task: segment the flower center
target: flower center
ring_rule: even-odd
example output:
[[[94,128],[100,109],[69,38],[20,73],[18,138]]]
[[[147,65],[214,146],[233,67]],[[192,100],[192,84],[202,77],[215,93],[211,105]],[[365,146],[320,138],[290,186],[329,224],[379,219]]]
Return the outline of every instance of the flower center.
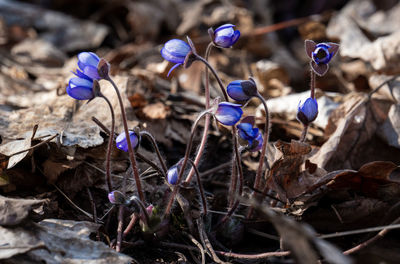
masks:
[[[327,53],[324,49],[320,48],[319,48],[317,52],[316,57],[317,59],[322,60],[326,58],[328,54]]]

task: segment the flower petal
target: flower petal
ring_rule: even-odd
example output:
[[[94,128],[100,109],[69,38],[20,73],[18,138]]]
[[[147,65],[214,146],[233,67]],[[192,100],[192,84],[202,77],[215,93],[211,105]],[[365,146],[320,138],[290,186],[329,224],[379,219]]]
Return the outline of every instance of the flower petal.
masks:
[[[167,76],[168,78],[169,76],[172,72],[172,71],[181,65],[183,64],[179,63],[177,64],[176,64],[172,67],[171,68],[168,73]]]
[[[246,95],[243,90],[242,84],[243,80],[236,80],[228,84],[227,88],[227,92],[229,96],[233,99],[237,101],[246,101],[250,99],[252,97],[247,95]]]
[[[119,134],[116,139],[116,144],[117,148],[122,150],[126,152],[128,152],[128,145],[126,137],[125,132],[123,132]],[[129,131],[130,140],[131,142],[132,148],[136,148],[139,142],[139,140],[137,136],[134,131]]]
[[[79,100],[88,100],[93,99],[94,95],[93,94],[92,85],[93,87],[93,82],[89,80],[81,78],[75,77],[70,79],[69,84],[66,89],[67,94],[73,98]]]
[[[215,29],[214,33],[215,33],[222,30],[228,28],[232,28],[236,26],[232,24],[225,24],[223,25],[222,25],[216,29]]]
[[[92,65],[88,65],[83,68],[83,70],[81,67],[83,74],[84,74],[89,77],[93,79],[99,80],[101,79],[98,73],[98,71],[97,67],[91,66]]]
[[[86,65],[84,66],[89,66],[89,65],[97,68],[98,63],[100,60],[100,59],[95,53],[91,52],[82,52],[78,54],[78,59],[80,63]],[[83,68],[80,69],[83,70]]]
[[[172,39],[165,43],[164,48],[170,55],[176,57],[180,57],[184,58],[191,50],[190,46],[185,42],[181,40],[177,39]]]
[[[183,63],[185,59],[185,57],[176,56],[172,54],[164,47],[163,49],[162,47],[161,53],[162,57],[166,60],[173,63]]]
[[[223,102],[218,105],[218,108],[215,115],[216,119],[221,123],[228,126],[232,126],[236,124],[240,119],[243,113],[242,108],[241,110],[240,105],[227,102]]]

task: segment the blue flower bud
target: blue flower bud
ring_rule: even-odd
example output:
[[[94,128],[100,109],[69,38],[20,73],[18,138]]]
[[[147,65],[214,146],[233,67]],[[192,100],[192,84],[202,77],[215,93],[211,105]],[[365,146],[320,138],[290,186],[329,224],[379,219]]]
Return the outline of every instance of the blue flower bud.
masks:
[[[215,118],[221,123],[228,126],[232,126],[236,124],[240,119],[243,113],[242,108],[241,110],[241,105],[227,102],[223,102],[219,104],[215,114]]]
[[[167,173],[167,180],[169,184],[175,185],[177,183],[179,174],[179,171],[181,167],[179,163],[170,168]]]
[[[175,64],[170,70],[167,75],[168,77],[172,71],[180,65],[182,65],[185,61],[185,59],[188,54],[191,50],[190,46],[185,42],[181,40],[177,39],[172,39],[165,43],[165,44],[161,51],[161,54],[164,59]]]
[[[249,141],[248,151],[249,150],[251,152],[255,152],[261,150],[263,143],[263,138],[260,132],[260,130],[255,138],[255,139]]]
[[[100,80],[101,78],[98,73],[98,69],[97,69],[100,59],[95,53],[91,52],[83,52],[78,54],[78,65],[81,71],[77,70],[77,71],[76,75],[79,77],[83,77],[82,74],[92,79]]]
[[[119,191],[113,191],[108,194],[108,198],[110,202],[110,203],[115,204],[124,204],[126,203],[126,199],[124,195]]]
[[[224,48],[228,48],[235,44],[239,38],[240,36],[240,32],[239,30],[235,30],[232,28],[236,27],[232,24],[226,24],[219,27],[214,31],[214,35],[213,42],[219,47]]]
[[[126,139],[125,132],[120,133],[116,139],[116,144],[117,148],[122,150],[126,152],[128,152],[128,144]],[[139,142],[138,136],[133,131],[129,131],[130,138],[131,144],[133,149],[137,147]]]
[[[256,138],[259,132],[259,129],[257,128],[253,128],[251,124],[249,123],[241,123],[237,125],[238,131],[239,136],[243,139],[246,140],[252,140]]]
[[[237,101],[246,101],[250,99],[252,97],[257,95],[257,89],[256,85],[253,80],[236,80],[228,84],[227,88],[227,92],[229,96],[233,99]]]
[[[67,94],[73,98],[79,100],[89,100],[94,98],[93,87],[93,81],[90,79],[84,78],[74,77],[72,78],[71,78],[68,85],[66,89]]]
[[[297,115],[297,119],[302,123],[307,126],[310,123],[315,120],[318,114],[318,105],[316,99],[310,98],[308,98],[302,105],[300,100]]]

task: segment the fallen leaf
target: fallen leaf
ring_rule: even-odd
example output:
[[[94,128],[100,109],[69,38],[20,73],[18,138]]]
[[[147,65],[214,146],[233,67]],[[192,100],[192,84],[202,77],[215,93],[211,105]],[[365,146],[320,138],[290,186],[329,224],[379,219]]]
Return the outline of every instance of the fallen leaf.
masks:
[[[45,200],[24,199],[20,199],[8,198],[0,195],[0,226],[14,226],[19,224],[28,217],[33,207],[39,206],[47,201]],[[4,239],[0,241],[5,241]]]

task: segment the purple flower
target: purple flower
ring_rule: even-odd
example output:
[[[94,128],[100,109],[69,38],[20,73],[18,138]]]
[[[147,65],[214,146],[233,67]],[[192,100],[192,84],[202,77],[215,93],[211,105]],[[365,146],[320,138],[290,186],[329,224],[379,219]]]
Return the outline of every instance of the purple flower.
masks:
[[[126,152],[128,152],[128,145],[127,140],[125,134],[125,132],[120,133],[116,139],[116,144],[117,148],[122,150]],[[139,142],[138,136],[133,131],[129,131],[130,138],[131,144],[133,149],[136,148]]]
[[[256,138],[258,134],[259,130],[258,128],[253,128],[251,123],[241,123],[237,125],[238,131],[239,136],[243,139],[246,140],[252,140]]]
[[[237,101],[246,101],[250,99],[251,97],[256,96],[258,92],[257,89],[255,82],[251,79],[249,80],[236,80],[228,84],[227,88],[227,92],[229,96],[233,99]]]
[[[313,40],[305,40],[305,47],[307,55],[312,59],[311,63],[311,67],[315,73],[321,76],[325,74],[329,68],[328,62],[329,63],[331,59],[335,56],[339,48],[339,44],[334,43],[330,42],[316,44]]]
[[[170,168],[167,173],[167,180],[169,184],[175,185],[177,183],[179,174],[179,170],[181,169],[180,163],[178,163]]]
[[[242,109],[240,104],[236,104],[227,102],[223,102],[219,104],[215,114],[215,118],[221,123],[228,126],[232,126],[236,124],[240,119],[243,113]]]
[[[113,204],[124,204],[126,203],[126,199],[124,195],[119,191],[113,191],[109,193],[108,196],[109,201]]]
[[[247,140],[247,147],[249,151],[254,152],[255,152],[261,149],[263,143],[263,139],[261,134],[258,128],[253,128],[253,124],[243,122],[237,125],[239,137],[246,142]]]
[[[248,149],[250,152],[254,152],[258,151],[262,148],[263,142],[263,138],[260,132],[260,130],[255,138],[255,139],[249,141],[249,145]]]
[[[316,99],[310,98],[308,98],[302,105],[300,100],[297,115],[297,119],[306,126],[310,123],[315,120],[318,114],[318,105]]]
[[[184,64],[186,57],[191,50],[190,46],[185,42],[181,40],[177,39],[172,39],[165,43],[165,44],[161,51],[161,54],[164,59],[175,64],[170,70],[167,75],[168,77],[172,71],[179,66],[183,64]]]
[[[240,31],[238,30],[234,30],[235,25],[231,24],[224,24],[216,29],[215,31],[209,33],[212,34],[214,44],[219,47],[224,48],[229,48],[235,44],[239,38],[240,36]]]
[[[68,85],[66,89],[67,94],[73,98],[79,100],[89,100],[94,98],[93,87],[93,80],[85,78],[84,78],[75,77],[71,78]]]
[[[74,74],[78,76],[78,77],[88,79],[93,79],[100,80],[101,78],[98,73],[98,66],[100,59],[95,53],[91,52],[83,52],[78,54],[78,66],[81,70],[77,69],[77,73]]]

